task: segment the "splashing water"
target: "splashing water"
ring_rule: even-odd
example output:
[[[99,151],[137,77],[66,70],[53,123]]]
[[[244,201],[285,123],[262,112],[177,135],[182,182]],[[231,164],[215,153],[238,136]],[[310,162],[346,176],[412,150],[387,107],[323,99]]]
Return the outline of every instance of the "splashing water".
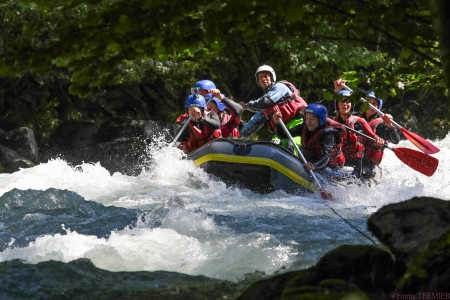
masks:
[[[0,196],[13,189],[42,191],[52,188],[75,192],[86,200],[138,211],[140,215],[136,224],[131,224],[123,229],[113,230],[107,237],[96,234],[96,228],[92,228],[92,232],[83,234],[67,227],[63,231],[43,232],[24,247],[6,247],[0,254],[0,261],[20,258],[33,263],[49,260],[59,260],[65,262],[82,257],[91,259],[97,267],[115,271],[164,270],[231,280],[240,280],[247,273],[261,271],[270,274],[284,267],[294,269],[303,268],[315,263],[325,252],[341,244],[368,244],[367,240],[347,225],[327,207],[332,207],[361,230],[366,231],[366,222],[369,215],[384,205],[405,200],[415,196],[430,196],[448,200],[450,193],[450,135],[443,140],[432,142],[442,150],[433,156],[439,159],[440,165],[433,177],[427,177],[405,166],[391,151],[386,151],[381,167],[382,171],[377,185],[371,187],[354,185],[340,186],[331,190],[336,200],[326,202],[316,195],[294,195],[279,191],[264,195],[236,187],[230,187],[206,174],[202,169],[195,167],[192,161],[186,160],[178,149],[165,147],[161,141],[149,146],[152,162],[139,176],[128,176],[118,173],[111,174],[99,164],[82,164],[76,167],[69,166],[65,161],[58,159],[10,174],[0,174]],[[52,216],[36,212],[26,215],[27,221],[42,220]],[[398,147],[414,147],[407,141],[402,141]],[[7,225],[0,222],[0,231]]]

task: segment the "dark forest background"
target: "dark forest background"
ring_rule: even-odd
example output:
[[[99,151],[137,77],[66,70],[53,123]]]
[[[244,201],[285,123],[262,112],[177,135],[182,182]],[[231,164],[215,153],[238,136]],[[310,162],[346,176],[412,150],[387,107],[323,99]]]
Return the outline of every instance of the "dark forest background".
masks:
[[[261,63],[269,64],[275,68],[278,78],[288,80],[295,84],[308,102],[325,102],[332,111],[333,80],[343,76],[353,89],[374,90],[385,102],[385,110],[410,129],[427,138],[443,138],[449,130],[450,118],[448,97],[449,77],[449,5],[447,1],[369,0],[331,1],[327,0],[269,1],[210,1],[106,0],[101,1],[71,0],[39,1],[2,0],[0,4],[0,128],[9,129],[19,126],[27,126],[33,129],[40,145],[47,144],[55,130],[65,122],[79,121],[120,126],[135,120],[156,120],[170,125],[182,111],[189,88],[199,79],[211,79],[226,94],[240,101],[247,101],[258,96],[260,92],[255,82],[254,71]]]

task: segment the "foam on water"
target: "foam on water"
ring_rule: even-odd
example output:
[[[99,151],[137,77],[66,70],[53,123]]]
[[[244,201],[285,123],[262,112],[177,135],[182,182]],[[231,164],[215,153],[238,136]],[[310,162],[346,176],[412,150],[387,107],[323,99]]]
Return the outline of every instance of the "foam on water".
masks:
[[[439,170],[431,177],[427,177],[406,166],[390,151],[386,150],[382,165],[382,177],[378,178],[379,184],[371,187],[354,185],[340,186],[331,190],[336,200],[327,203],[315,194],[293,195],[278,191],[265,195],[234,187],[228,187],[222,182],[212,178],[190,161],[183,159],[183,154],[177,149],[152,145],[149,149],[152,154],[153,161],[150,167],[138,176],[127,176],[119,173],[111,174],[99,164],[85,164],[75,167],[69,166],[65,161],[58,159],[10,174],[0,174],[0,195],[14,188],[44,190],[49,188],[66,189],[76,192],[87,200],[128,208],[163,210],[160,227],[150,226],[152,215],[144,216],[142,222],[124,230],[112,232],[108,238],[80,234],[66,229],[66,234],[43,235],[23,248],[8,248],[0,253],[0,261],[19,258],[33,263],[52,259],[66,262],[81,257],[90,258],[98,267],[116,271],[165,270],[235,280],[240,279],[246,273],[256,271],[271,273],[291,264],[306,266],[311,264],[326,250],[342,242],[359,243],[365,240],[341,221],[327,206],[332,206],[342,215],[362,228],[369,215],[384,205],[402,201],[415,196],[428,196],[446,199],[450,197],[450,135],[443,140],[432,142],[442,150],[434,156],[440,160]],[[402,141],[397,147],[415,147],[407,141]]]

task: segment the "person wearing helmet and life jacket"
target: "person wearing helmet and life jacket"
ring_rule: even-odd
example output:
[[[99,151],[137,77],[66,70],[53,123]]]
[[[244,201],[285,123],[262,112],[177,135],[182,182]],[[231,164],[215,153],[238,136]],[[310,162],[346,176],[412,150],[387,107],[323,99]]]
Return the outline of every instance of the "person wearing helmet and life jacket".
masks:
[[[186,113],[177,118],[176,123],[182,126],[191,115],[192,119],[188,126],[180,137],[179,141],[181,142],[179,148],[183,150],[185,153],[189,153],[205,144],[214,138],[214,131],[220,127],[220,120],[215,112],[205,113],[206,104],[205,99],[201,94],[192,94],[187,97],[185,105]]]
[[[241,105],[235,102],[231,99],[222,94],[213,81],[205,79],[207,80],[203,80],[197,81],[191,91],[192,94],[199,94],[206,97],[210,100],[215,97],[225,105],[225,110],[213,110],[219,115],[221,122],[221,126],[220,131],[215,133],[217,137],[229,137],[227,136],[239,137],[239,130],[238,128],[241,122],[241,115],[243,110]],[[211,105],[207,105],[207,110],[211,109],[214,105],[214,101],[210,101]],[[218,106],[222,107],[220,104]]]
[[[210,89],[206,97],[211,99],[211,101],[208,101],[208,105],[209,110],[214,112],[218,115],[221,122],[219,123],[221,124],[219,129],[221,137],[239,137],[239,126],[241,122],[241,115],[243,110],[242,106],[238,103],[229,98],[222,94],[219,89]]]
[[[368,123],[375,134],[387,141],[391,143],[398,144],[400,140],[400,136],[396,128],[391,123],[392,115],[386,114],[382,117],[378,116],[375,110],[370,107],[368,107],[366,111],[361,115]],[[378,147],[372,143],[373,144],[367,144],[363,161],[362,176],[366,178],[373,178],[375,175],[375,166],[380,165],[383,155],[384,147]],[[376,97],[375,92],[369,91],[366,96],[371,104],[381,110],[383,105],[383,99]]]
[[[343,84],[346,82],[341,79],[335,80],[335,91],[337,91],[337,102],[335,99],[336,113],[335,121],[336,121],[373,138],[376,140],[375,145],[382,148],[385,144],[385,140],[376,135],[370,127],[366,120],[353,114],[351,98],[352,92],[342,88]],[[345,157],[346,165],[350,166],[354,168],[353,174],[360,179],[362,175],[362,162],[364,158],[365,148],[365,143],[368,144],[360,135],[350,130],[346,129],[346,133],[341,136],[342,149]]]
[[[267,65],[263,65],[258,67],[255,73],[256,83],[263,89],[264,94],[260,97],[247,103],[241,103],[246,110],[251,111],[255,113],[241,131],[241,136],[247,137],[259,130],[269,121],[269,130],[275,133],[276,124],[272,117],[275,111],[281,111],[282,119],[286,124],[295,118],[302,118],[302,111],[306,108],[307,104],[300,96],[298,91],[293,84],[286,81],[276,81],[276,74],[273,68]]]
[[[305,110],[305,122],[290,129],[288,129],[292,136],[301,136],[302,142],[301,148],[306,160],[305,169],[310,170],[317,171],[321,174],[329,178],[340,179],[348,175],[340,170],[346,161],[341,149],[340,136],[344,130],[343,126],[327,117],[327,111],[326,107],[320,104],[309,104]],[[276,123],[282,117],[281,112],[276,112],[273,117]],[[285,133],[279,129],[279,136],[285,136]]]

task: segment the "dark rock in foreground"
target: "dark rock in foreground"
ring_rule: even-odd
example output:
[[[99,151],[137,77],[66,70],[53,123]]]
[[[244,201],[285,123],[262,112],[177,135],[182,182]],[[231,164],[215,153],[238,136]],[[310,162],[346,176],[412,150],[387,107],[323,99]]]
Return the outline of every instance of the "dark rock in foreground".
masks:
[[[308,269],[279,275],[253,284],[237,299],[245,300],[282,299],[362,299],[450,299],[449,283],[450,279],[450,202],[426,197],[421,197],[383,207],[369,219],[369,230],[389,248],[368,246],[342,246],[324,255],[315,266]]]
[[[397,258],[407,263],[425,249],[431,241],[435,240],[441,236],[450,229],[450,202],[433,198],[425,197],[411,199],[404,202],[388,205],[383,207],[370,217],[368,221],[368,228],[379,240],[390,248]]]
[[[79,259],[68,263],[50,261],[34,264],[27,264],[18,260],[14,260],[0,263],[0,299],[5,300],[61,299],[82,300],[118,299],[123,300],[132,299],[136,300],[163,299],[185,300],[190,299],[234,299],[237,295],[236,285],[230,282],[212,279],[202,276],[192,276],[171,272],[160,271],[154,272],[111,272],[96,268],[88,259]]]

